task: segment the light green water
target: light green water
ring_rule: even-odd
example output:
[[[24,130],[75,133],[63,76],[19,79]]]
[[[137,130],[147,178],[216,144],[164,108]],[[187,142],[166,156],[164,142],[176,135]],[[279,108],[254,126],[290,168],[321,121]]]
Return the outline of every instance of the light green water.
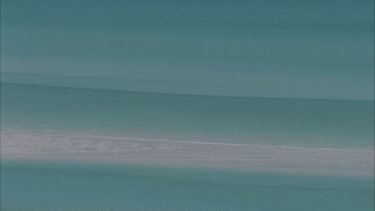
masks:
[[[251,210],[258,211],[290,210],[319,211],[370,211],[374,209],[374,201],[373,180],[368,178],[325,177],[302,175],[261,174],[246,172],[225,172],[197,169],[174,169],[150,167],[120,166],[111,166],[53,163],[29,163],[3,162],[1,174],[1,210],[36,210],[40,211],[49,210],[78,210],[82,211],[89,210],[168,211],[182,210],[209,211],[246,211]]]

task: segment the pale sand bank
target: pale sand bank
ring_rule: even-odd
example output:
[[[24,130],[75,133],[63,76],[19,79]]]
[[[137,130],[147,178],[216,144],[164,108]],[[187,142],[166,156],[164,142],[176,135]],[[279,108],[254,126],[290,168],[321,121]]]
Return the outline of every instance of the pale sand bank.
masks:
[[[77,135],[71,136],[52,133],[35,133],[8,131],[1,131],[1,159],[31,160],[99,162],[110,163],[135,164],[211,168],[254,171],[263,172],[273,172],[354,176],[374,176],[374,150],[354,149],[314,148],[282,146],[252,145],[243,144],[192,142],[153,139],[147,140],[134,138],[99,136]]]

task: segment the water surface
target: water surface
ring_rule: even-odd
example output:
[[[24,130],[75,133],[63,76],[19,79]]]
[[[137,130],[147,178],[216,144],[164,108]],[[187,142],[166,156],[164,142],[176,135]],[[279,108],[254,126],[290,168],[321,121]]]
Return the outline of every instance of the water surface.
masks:
[[[369,211],[373,209],[374,203],[373,180],[368,178],[332,177],[325,177],[302,175],[262,174],[247,172],[231,172],[197,169],[162,168],[148,167],[99,165],[52,163],[36,163],[3,162],[1,174],[1,210],[67,210],[131,210],[153,211],[196,210],[214,211],[221,210],[261,210],[265,211],[282,210],[301,210],[310,211],[314,210],[331,211],[335,210],[342,211]]]

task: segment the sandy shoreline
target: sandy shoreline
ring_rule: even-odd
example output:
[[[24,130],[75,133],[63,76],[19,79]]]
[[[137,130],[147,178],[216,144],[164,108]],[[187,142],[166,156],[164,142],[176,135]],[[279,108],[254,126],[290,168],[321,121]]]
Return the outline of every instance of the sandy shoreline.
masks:
[[[35,133],[8,131],[1,131],[1,158],[9,160],[34,160],[95,162],[129,164],[140,164],[187,167],[196,167],[253,171],[331,175],[356,176],[374,176],[374,150],[356,149],[316,148],[300,147],[256,145],[221,143],[210,143],[191,141],[154,140],[119,137],[76,135],[72,136],[50,133]]]

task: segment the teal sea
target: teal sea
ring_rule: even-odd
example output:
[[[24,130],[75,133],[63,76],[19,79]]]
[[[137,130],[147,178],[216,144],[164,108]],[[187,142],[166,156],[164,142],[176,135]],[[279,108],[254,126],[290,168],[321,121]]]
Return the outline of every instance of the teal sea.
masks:
[[[227,1],[223,0],[159,1],[139,0],[135,1],[57,0],[1,0],[1,131],[121,137],[234,144],[269,145],[326,149],[374,151],[374,0],[319,0],[315,1],[241,0]],[[238,169],[233,171],[220,169],[171,167],[152,165],[123,165],[49,161],[11,160],[1,157],[1,211],[90,210],[167,211],[203,210],[295,211],[370,211],[374,209],[374,176],[323,175],[304,173],[264,173]]]
[[[374,102],[362,100],[337,100],[260,98],[186,95],[99,90],[80,88],[69,88],[2,83],[1,89],[2,111],[1,123],[4,130],[17,129],[27,131],[50,131],[64,133],[119,136],[153,139],[160,139],[217,142],[310,147],[353,148],[372,149],[374,134]]]
[[[345,211],[369,211],[373,209],[374,201],[373,180],[369,178],[324,177],[320,176],[248,173],[244,172],[223,172],[213,170],[120,166],[56,163],[28,163],[6,162],[2,164],[1,197],[1,210],[36,210],[40,211],[49,210],[78,210],[83,211],[88,210],[171,211],[179,210],[183,211],[198,210],[212,211],[227,210],[236,210],[240,211],[257,210],[268,211],[279,210],[330,211],[334,210]]]
[[[94,1],[90,0],[70,1],[45,0],[25,1],[3,0],[1,7],[1,68],[3,80],[19,82],[48,84],[54,86],[65,86],[114,89],[153,92],[258,97],[345,99],[374,100],[373,82],[374,23],[373,0],[339,0],[297,1],[292,0],[280,1],[275,0],[197,1],[171,1],[166,0],[154,1],[145,0],[133,1]]]

